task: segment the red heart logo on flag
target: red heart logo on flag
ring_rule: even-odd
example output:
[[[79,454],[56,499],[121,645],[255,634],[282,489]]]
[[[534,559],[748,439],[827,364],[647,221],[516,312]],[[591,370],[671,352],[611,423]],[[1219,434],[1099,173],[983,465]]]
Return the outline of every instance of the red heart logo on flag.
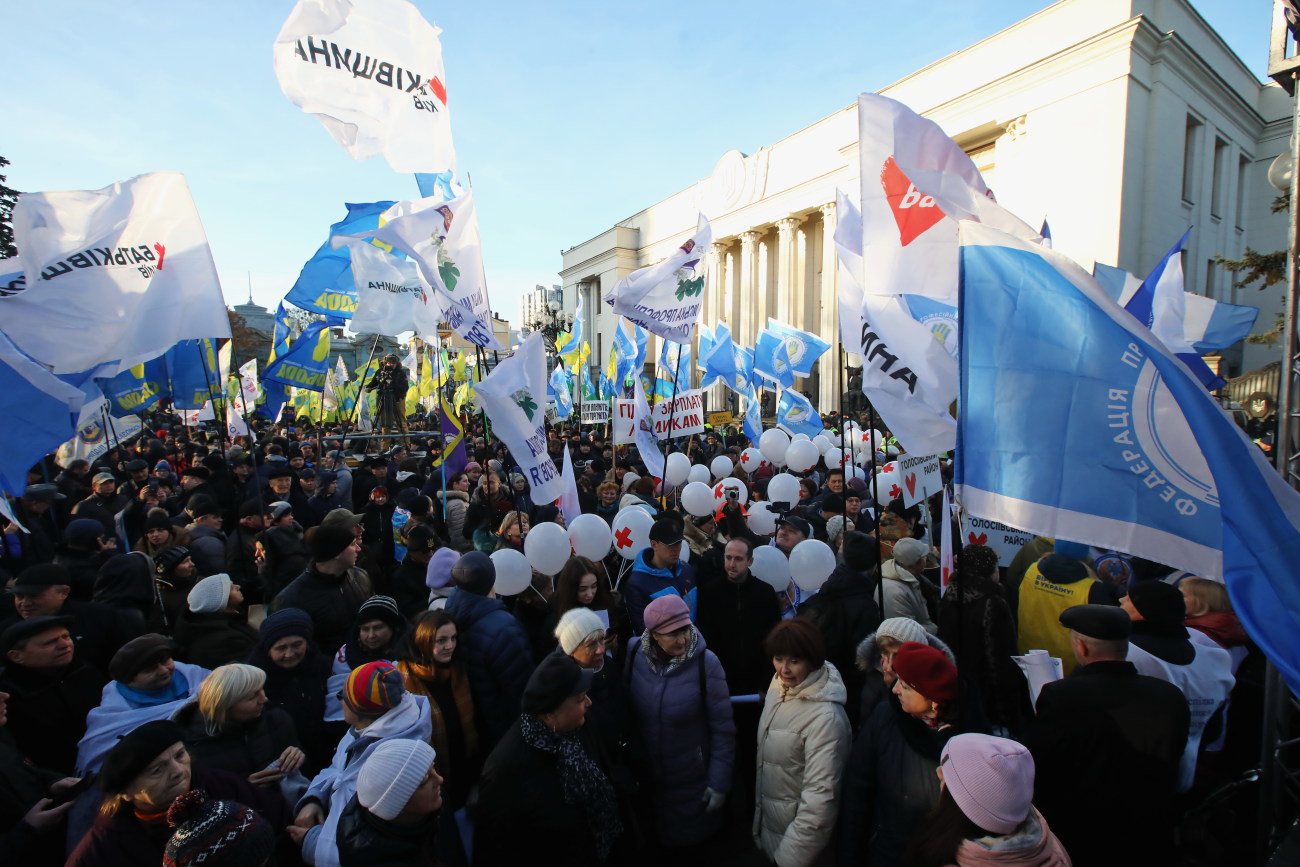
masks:
[[[904,477],[904,482],[908,490],[909,496],[915,496],[916,474],[914,473]]]
[[[986,543],[988,534],[982,533],[977,536],[973,531],[968,534],[968,539],[971,544],[977,544],[982,545]]]
[[[885,195],[898,227],[901,245],[906,246],[946,216],[931,197],[920,193],[898,166],[892,155],[883,164],[880,179]]]

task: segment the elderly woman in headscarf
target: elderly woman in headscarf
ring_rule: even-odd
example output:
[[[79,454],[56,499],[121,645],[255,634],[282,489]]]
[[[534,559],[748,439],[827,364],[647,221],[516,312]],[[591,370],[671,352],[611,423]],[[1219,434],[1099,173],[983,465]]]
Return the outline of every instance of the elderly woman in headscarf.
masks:
[[[601,756],[584,724],[590,701],[587,694],[595,674],[567,656],[552,653],[543,659],[529,679],[521,703],[522,713],[488,757],[480,783],[474,842],[475,864],[543,864],[573,867],[621,862],[614,850],[623,830],[618,798]]]

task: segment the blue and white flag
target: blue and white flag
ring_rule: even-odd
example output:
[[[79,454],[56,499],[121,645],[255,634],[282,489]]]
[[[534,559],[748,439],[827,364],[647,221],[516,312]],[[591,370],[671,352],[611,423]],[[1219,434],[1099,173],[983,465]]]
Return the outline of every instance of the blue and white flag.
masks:
[[[742,422],[742,431],[752,444],[757,445],[762,432],[761,404],[759,398],[759,390],[751,385],[744,394],[747,403],[745,415]]]
[[[709,352],[705,353],[702,342],[700,352],[700,363],[705,371],[705,385],[710,385],[715,381],[720,380],[729,387],[735,389],[735,378],[738,368],[737,347],[733,340],[729,327],[725,322],[719,322],[712,336]]]
[[[767,329],[761,329],[758,333],[753,353],[753,373],[772,382],[774,386],[789,388],[793,386],[795,379],[795,374],[786,341],[779,335]]]
[[[712,352],[715,339],[713,330],[706,324],[700,324],[698,331],[698,351],[696,361],[697,369],[703,373],[708,373],[708,368],[705,361]]]
[[[1175,356],[1183,361],[1208,390],[1214,391],[1227,384],[1213,372],[1184,338],[1185,302],[1184,280],[1181,262],[1181,253],[1191,232],[1190,227],[1174,246],[1169,250],[1126,304],[1125,308],[1140,322],[1151,330]]]
[[[620,315],[665,339],[680,343],[689,343],[702,310],[706,275],[706,255],[712,240],[711,228],[707,219],[700,214],[695,234],[660,262],[641,268],[619,281],[604,300]]]
[[[813,334],[793,327],[769,317],[767,330],[785,341],[786,349],[794,377],[810,377],[813,364],[830,348],[830,344]]]
[[[791,434],[804,433],[811,438],[821,433],[823,426],[821,417],[808,399],[794,389],[788,389],[782,392],[776,414],[776,424]]]
[[[262,378],[313,391],[324,391],[329,369],[329,357],[331,345],[329,328],[326,321],[316,320],[292,343],[286,352],[267,365]]]
[[[1222,302],[1193,292],[1184,292],[1185,310],[1183,325],[1183,338],[1197,354],[1204,354],[1223,350],[1248,336],[1253,328],[1260,311],[1257,307]],[[1094,263],[1093,275],[1112,299],[1122,306],[1126,305],[1144,283],[1141,279],[1122,269],[1101,263]]]
[[[1300,691],[1300,584],[1294,580],[1295,551],[1300,549],[1300,494],[1290,488],[1183,364],[1154,335],[1110,299],[1097,282],[1065,256],[983,225],[961,224],[962,317],[960,435],[956,481],[962,506],[973,515],[999,521],[1037,534],[1125,552],[1226,582],[1237,615],[1292,689]],[[1009,339],[1006,322],[1018,323]]]
[[[733,344],[734,369],[729,377],[724,378],[724,383],[738,394],[744,395],[753,390],[755,374],[754,363],[754,350]],[[715,350],[714,359],[718,354]]]
[[[661,343],[661,352],[656,371],[655,394],[656,401],[664,399],[673,399],[674,392],[681,393],[691,389],[691,348],[689,344],[681,344],[665,340]]]
[[[27,471],[43,457],[76,434],[78,417],[86,398],[80,388],[62,381],[24,353],[0,331],[0,413],[6,421],[0,427],[0,490],[17,498],[26,490]]]
[[[304,310],[331,318],[338,324],[343,320],[351,319],[357,305],[357,294],[351,266],[351,253],[347,246],[334,250],[329,239],[336,235],[352,234],[376,230],[379,225],[379,215],[393,205],[392,200],[370,203],[346,203],[347,217],[331,225],[326,241],[304,265],[297,280],[286,295],[284,300]]]
[[[286,351],[290,343],[292,334],[292,324],[290,320],[288,311],[282,299],[278,305],[274,318],[272,341],[272,347],[269,360]]]
[[[648,333],[641,327],[621,317],[614,332],[614,343],[617,356],[617,384],[621,388],[627,380],[640,372],[643,367],[647,351]]]
[[[558,363],[549,378],[548,387],[548,395],[554,399],[556,406],[556,416],[561,420],[567,419],[572,412],[573,406],[571,393],[572,389],[572,384],[570,376],[563,363]]]

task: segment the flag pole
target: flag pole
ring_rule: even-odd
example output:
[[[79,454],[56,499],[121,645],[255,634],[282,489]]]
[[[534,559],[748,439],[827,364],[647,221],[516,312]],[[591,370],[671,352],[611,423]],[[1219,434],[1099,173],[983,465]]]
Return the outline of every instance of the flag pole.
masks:
[[[491,439],[490,424],[485,410],[480,401],[480,412],[483,420],[485,435],[485,446],[490,445]],[[485,365],[485,354],[482,347],[475,344],[477,359],[479,364],[480,376],[482,376],[482,370]]]
[[[201,365],[205,375],[205,382],[208,386],[209,396],[209,403],[217,399],[214,394],[213,379],[214,372],[210,372],[207,365],[207,358],[203,351],[203,345],[201,340],[195,349],[200,354]],[[224,455],[225,450],[224,445],[225,422],[223,405],[222,418],[218,428],[218,445]],[[224,399],[224,392],[219,392]]]
[[[873,517],[873,524],[877,541],[878,555],[878,561],[883,563],[883,544],[880,538],[880,513],[882,507],[879,500],[879,488],[876,474],[874,441],[869,432],[867,445],[871,451],[869,461],[872,496],[874,502]],[[868,398],[868,414],[870,426],[869,431],[875,431],[877,423],[874,406]],[[882,579],[878,586],[879,605],[882,619],[886,619]]]
[[[673,426],[675,410],[675,403],[678,392],[678,380],[680,369],[682,343],[678,345],[674,367],[672,395],[669,410],[667,435],[664,441],[665,469],[666,476],[666,464],[669,447],[673,438]],[[661,483],[661,492],[663,483],[667,483],[665,478]],[[663,498],[666,504],[666,494]]]
[[[446,434],[443,423],[445,412],[448,408],[441,387],[436,387],[438,398],[440,438],[441,442],[440,453],[440,464],[443,494],[443,517],[445,522],[448,515],[446,464],[447,452]],[[436,365],[434,381],[438,382],[438,369]],[[440,353],[442,339],[439,334],[439,347]],[[426,357],[426,364],[430,361]]]
[[[371,378],[370,366],[378,344],[381,338],[381,334],[376,334],[365,366],[363,370],[363,377],[357,395],[352,414],[347,422],[345,422],[343,435],[346,441],[348,431],[354,421],[358,418],[361,404],[366,385]],[[367,446],[364,453],[368,453],[369,447]]]
[[[841,435],[841,445],[843,445],[844,413],[844,398],[846,382],[847,357],[841,340],[838,345],[838,364],[836,370],[836,378],[838,382],[838,401]],[[845,481],[844,510],[843,514],[845,524],[847,524],[847,474],[844,474]],[[859,509],[859,522],[861,513]],[[841,467],[843,472],[843,463]],[[843,451],[841,447],[841,455]]]

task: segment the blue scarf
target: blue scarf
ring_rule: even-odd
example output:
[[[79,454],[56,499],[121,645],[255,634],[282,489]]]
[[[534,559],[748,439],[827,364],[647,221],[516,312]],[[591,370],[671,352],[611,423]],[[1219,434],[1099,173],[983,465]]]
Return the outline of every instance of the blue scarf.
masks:
[[[171,702],[184,697],[188,694],[188,679],[179,671],[175,671],[168,685],[158,690],[147,691],[134,689],[120,682],[113,683],[117,690],[133,708],[139,708],[155,706]]]

